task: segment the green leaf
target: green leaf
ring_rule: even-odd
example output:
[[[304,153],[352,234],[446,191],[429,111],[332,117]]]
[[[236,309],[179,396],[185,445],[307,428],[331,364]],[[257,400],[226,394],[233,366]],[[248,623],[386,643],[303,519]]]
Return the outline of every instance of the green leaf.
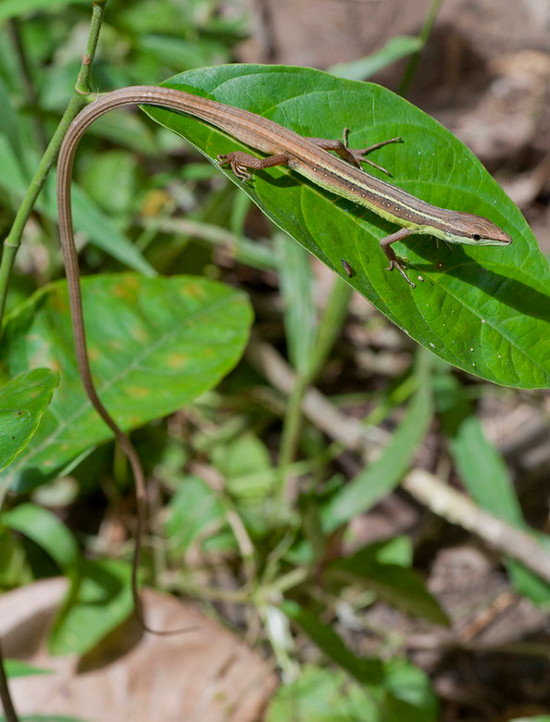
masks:
[[[93,135],[109,140],[117,147],[124,147],[145,155],[158,155],[161,151],[159,144],[156,137],[144,119],[134,114],[120,114],[112,115],[106,114],[98,119],[87,132]]]
[[[394,658],[385,663],[387,696],[384,701],[381,718],[383,722],[431,722],[435,722],[438,718],[438,701],[431,687],[429,678],[423,671],[411,664],[405,658]]]
[[[353,680],[341,670],[321,669],[311,666],[307,666],[302,669],[299,678],[287,684],[283,684],[278,688],[270,702],[266,722],[287,722],[291,720],[298,720],[321,722],[379,722],[378,705],[373,698],[371,692]]]
[[[526,523],[505,462],[499,452],[487,438],[471,404],[464,396],[464,388],[452,374],[438,375],[435,384],[437,401],[444,430],[448,437],[450,451],[461,479],[470,494],[477,504],[499,518],[520,529],[535,535],[540,544],[550,549],[550,537],[529,527]],[[536,604],[545,608],[550,607],[550,584],[514,559],[506,559],[505,564],[514,588],[521,594],[528,597]]]
[[[219,443],[212,451],[211,458],[214,465],[222,474],[225,480],[224,490],[228,493],[249,533],[254,538],[261,538],[274,523],[272,502],[273,494],[277,487],[277,473],[272,464],[268,448],[259,438],[251,433],[245,433],[232,439],[230,443]]]
[[[405,36],[395,36],[390,38],[384,47],[380,50],[366,57],[351,62],[338,64],[331,67],[328,72],[333,75],[351,80],[364,80],[378,72],[394,62],[419,51],[423,45],[422,41],[419,37]]]
[[[114,560],[106,560],[94,561],[82,560],[80,578],[75,582],[63,608],[54,624],[50,639],[49,648],[52,654],[86,653],[99,643],[106,635],[128,618],[133,609],[133,600],[131,590],[131,568],[128,564]]]
[[[464,388],[454,376],[448,373],[444,376],[439,375],[436,385],[443,428],[448,437],[450,450],[458,471],[472,498],[481,506],[505,521],[515,525],[524,526],[523,516],[506,464],[497,450],[488,440],[471,404],[464,396]]]
[[[378,544],[364,547],[351,556],[334,561],[328,566],[328,571],[334,573],[339,577],[338,572],[343,572],[359,579],[369,588],[373,589],[383,598],[391,604],[408,613],[431,621],[435,623],[447,625],[449,621],[436,599],[428,592],[422,579],[416,572],[401,565],[382,563],[378,560],[380,549]]]
[[[132,200],[136,197],[137,160],[134,154],[124,150],[111,150],[89,157],[82,178],[82,185],[95,203],[112,215],[127,213],[132,209]]]
[[[99,393],[119,424],[125,429],[133,429],[151,420],[171,413],[214,386],[238,362],[247,339],[251,316],[250,306],[244,294],[217,283],[194,277],[146,278],[128,274],[84,278],[83,288],[89,352]],[[4,482],[15,484],[19,490],[38,485],[74,459],[111,437],[110,431],[92,408],[82,388],[76,365],[65,282],[56,282],[43,288],[9,316],[2,339],[0,372],[11,376],[39,361],[61,371],[61,384],[29,449],[1,477]]]
[[[289,357],[293,367],[303,375],[310,367],[311,355],[316,333],[316,324],[313,288],[313,279],[309,255],[290,238],[283,234],[279,234],[278,241],[279,271],[280,287],[283,304],[285,328]]]
[[[245,433],[226,444],[220,444],[212,451],[212,461],[225,478],[225,489],[243,505],[258,503],[264,505],[267,497],[273,492],[276,485],[276,474],[271,462],[269,451],[265,444],[252,433]],[[263,510],[265,516],[265,506]]]
[[[372,558],[377,562],[383,564],[391,564],[403,567],[411,567],[413,559],[413,548],[411,540],[408,536],[397,536],[390,539],[371,543],[369,547],[372,553]]]
[[[21,162],[11,145],[7,136],[0,133],[0,165],[2,168],[2,173],[0,177],[0,187],[4,188],[10,199],[14,199],[18,195],[22,196],[26,185],[26,175]],[[14,201],[14,208],[16,207]]]
[[[349,650],[336,632],[316,615],[293,602],[287,600],[282,603],[281,608],[312,640],[326,655],[368,689],[372,705],[372,716],[368,717],[369,721],[392,722],[403,719],[407,722],[434,722],[437,714],[437,701],[431,689],[429,679],[422,671],[413,667],[405,660],[397,658],[385,662],[372,658],[358,657]],[[319,716],[319,720],[335,720],[339,717]]]
[[[182,480],[177,492],[168,504],[165,531],[169,548],[171,553],[185,553],[196,538],[204,538],[208,530],[218,533],[227,530],[226,514],[223,505],[212,489],[201,479],[194,477],[187,477]]]
[[[140,252],[119,230],[116,225],[92,200],[82,188],[73,183],[72,190],[72,201],[74,225],[76,230],[84,232],[93,244],[132,269],[150,276],[156,275],[156,271]],[[17,155],[4,135],[0,135],[0,165],[3,169],[0,175],[0,186],[14,199],[22,198],[27,188],[27,176]],[[54,178],[48,178],[43,191],[37,202],[37,209],[44,213],[53,220],[57,220],[57,208]]]
[[[47,552],[63,571],[67,573],[74,569],[79,559],[79,551],[76,541],[65,525],[51,512],[33,504],[29,503],[20,505],[9,511],[4,513],[0,517],[2,524],[25,535]]]
[[[154,57],[169,64],[171,68],[186,67],[201,67],[209,64],[222,63],[227,56],[227,52],[224,43],[213,39],[209,40],[204,36],[199,39],[190,40],[179,37],[170,37],[160,34],[156,35],[148,32],[136,38],[137,50],[145,54],[149,53]]]
[[[475,213],[489,218],[515,239],[511,247],[439,246],[430,236],[414,236],[396,249],[399,255],[408,259],[410,277],[418,283],[412,290],[397,273],[386,272],[387,260],[377,242],[395,230],[395,226],[352,202],[333,195],[287,169],[275,168],[255,173],[252,182],[243,183],[224,170],[274,222],[334,270],[410,336],[451,364],[493,382],[523,388],[544,388],[550,385],[550,271],[524,218],[471,152],[440,124],[398,96],[379,86],[340,79],[311,69],[276,66],[230,65],[185,72],[169,80],[165,85],[202,95],[261,114],[305,136],[341,138],[343,128],[350,127],[349,144],[359,148],[400,135],[405,141],[378,150],[372,159],[392,171],[394,184],[439,207]],[[192,142],[209,157],[246,147],[205,123],[163,109],[146,108],[149,115]],[[353,277],[347,277],[340,261],[344,258],[353,270]]]
[[[27,446],[38,429],[40,422],[50,403],[55,388],[59,382],[59,375],[55,372],[48,369],[39,368],[29,372],[22,372],[0,389],[0,471],[6,468]]]
[[[529,598],[533,603],[546,610],[550,609],[550,584],[546,581],[519,562],[513,559],[506,559],[505,564],[512,585],[518,594]],[[543,543],[542,534],[535,534],[539,542]],[[548,536],[545,541],[548,542]]]
[[[41,11],[54,10],[69,4],[74,4],[89,5],[89,0],[2,0],[0,7],[0,21],[10,18],[28,14],[28,13]]]
[[[13,679],[19,677],[33,676],[38,675],[52,674],[55,672],[49,669],[36,667],[34,666],[19,660],[6,659],[5,662],[5,669],[8,679]]]
[[[281,610],[304,631],[327,656],[363,684],[376,686],[381,684],[383,680],[382,662],[374,658],[358,657],[348,649],[339,635],[316,615],[289,599],[281,603]]]
[[[386,686],[396,693],[381,690],[374,694],[372,688],[365,688],[340,670],[316,668],[310,665],[306,666],[297,680],[280,686],[271,700],[267,716],[267,722],[309,721],[322,722],[397,722],[433,722],[437,717],[437,702],[426,675],[405,660],[397,659],[385,664],[387,671]]]
[[[72,204],[74,225],[76,230],[85,232],[90,239],[90,243],[134,270],[149,276],[156,276],[156,271],[144,257],[136,246],[129,241],[124,234],[120,232],[115,224],[78,185],[73,184],[72,191]],[[53,199],[51,184],[47,184],[48,211],[50,216],[57,218],[52,212],[55,207]]]
[[[431,381],[429,371],[429,356],[423,354],[419,359],[416,374],[417,388],[410,402],[404,417],[394,432],[391,440],[378,459],[368,466],[331,498],[322,510],[325,530],[331,531],[358,515],[367,511],[395,488],[411,464],[415,451],[427,432],[433,414],[431,390]]]

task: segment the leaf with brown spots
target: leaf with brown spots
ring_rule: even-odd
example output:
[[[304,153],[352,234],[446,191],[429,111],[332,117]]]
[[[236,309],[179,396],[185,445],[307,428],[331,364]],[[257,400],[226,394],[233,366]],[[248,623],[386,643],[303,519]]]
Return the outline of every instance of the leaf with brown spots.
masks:
[[[219,283],[197,277],[146,278],[131,274],[87,277],[83,282],[84,308],[90,357],[98,391],[106,406],[123,429],[129,430],[174,412],[217,384],[239,360],[247,340],[252,316],[249,302],[244,294]],[[64,281],[43,288],[12,315],[6,326],[2,341],[1,368],[5,376],[11,377],[35,365],[61,369],[60,385],[37,433],[27,450],[0,478],[20,490],[32,488],[56,474],[111,437],[111,433],[92,407],[84,393],[77,370]]]

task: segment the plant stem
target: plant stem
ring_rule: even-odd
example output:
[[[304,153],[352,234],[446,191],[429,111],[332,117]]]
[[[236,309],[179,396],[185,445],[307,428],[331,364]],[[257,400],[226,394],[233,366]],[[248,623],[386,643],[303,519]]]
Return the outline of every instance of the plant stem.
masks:
[[[107,0],[94,0],[93,4],[89,35],[86,51],[82,58],[82,62],[75,88],[75,93],[85,96],[91,94],[90,82],[91,68],[96,51]]]
[[[48,175],[56,159],[65,133],[68,127],[83,106],[87,104],[87,96],[91,95],[90,78],[91,65],[94,58],[103,17],[106,0],[96,0],[93,4],[90,30],[86,52],[83,56],[81,67],[73,95],[49,144],[46,149],[30,183],[27,191],[18,210],[10,231],[3,244],[3,251],[0,263],[0,335],[1,332],[10,277],[24,229]]]

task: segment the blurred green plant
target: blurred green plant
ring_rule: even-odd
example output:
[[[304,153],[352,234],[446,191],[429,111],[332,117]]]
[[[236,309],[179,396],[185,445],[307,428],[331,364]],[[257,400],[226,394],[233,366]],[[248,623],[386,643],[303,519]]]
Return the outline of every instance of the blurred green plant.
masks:
[[[311,395],[313,384],[330,387],[331,374],[342,382],[341,330],[354,286],[423,344],[456,365],[493,381],[528,387],[545,385],[548,375],[544,308],[522,318],[475,278],[476,254],[409,246],[409,261],[430,265],[425,286],[412,302],[401,282],[365,259],[365,234],[380,238],[384,224],[277,170],[240,192],[194,150],[141,113],[118,114],[95,123],[81,146],[76,167],[73,201],[83,269],[96,275],[84,281],[93,361],[109,407],[132,436],[161,490],[161,508],[156,510],[163,551],[146,554],[141,572],[147,583],[207,600],[247,605],[261,622],[285,681],[269,709],[268,719],[409,720],[427,722],[437,719],[437,703],[427,676],[403,657],[398,644],[379,633],[377,655],[361,655],[350,640],[343,607],[362,631],[364,612],[378,600],[436,625],[449,620],[414,567],[412,541],[405,537],[369,544],[352,539],[351,523],[399,485],[437,417],[460,477],[477,503],[514,526],[527,528],[502,457],[483,435],[474,404],[464,400],[464,387],[446,362],[406,347],[407,369],[375,375],[360,392]],[[121,559],[87,558],[95,551],[90,532],[61,521],[44,500],[50,492],[67,514],[96,500],[100,482],[114,506],[128,493],[129,475],[81,391],[74,361],[55,225],[56,208],[45,141],[87,101],[71,96],[89,29],[89,2],[3,0],[0,13],[6,32],[0,34],[0,231],[6,235],[27,199],[25,238],[12,271],[1,349],[0,434],[1,486],[13,492],[0,518],[0,583],[5,590],[59,572],[70,578],[70,601],[59,612],[49,645],[54,653],[87,652],[131,613],[129,552],[125,543],[111,551]],[[467,150],[433,121],[388,92],[304,69],[229,65],[235,44],[246,36],[250,19],[216,0],[141,0],[110,8],[102,27],[101,56],[94,62],[91,88],[105,90],[175,75],[168,83],[191,86],[256,111],[276,113],[299,131],[338,137],[345,124],[383,135],[407,134],[407,148],[386,148],[384,161],[409,189],[444,205],[452,186],[456,203],[480,203],[513,225],[519,242],[496,257],[479,250],[484,265],[516,281],[514,301],[525,312],[520,286],[543,295],[541,263],[522,219]],[[342,77],[362,77],[423,47],[425,37],[395,39],[378,54],[337,70]],[[147,110],[212,157],[234,143],[195,121]],[[318,304],[309,254],[285,234],[254,219],[251,200],[341,276]],[[544,607],[550,603],[548,583],[512,559],[505,562],[517,590]],[[223,559],[233,584],[220,588],[184,566],[189,555],[198,553],[204,570]],[[273,342],[267,362],[264,345],[254,338],[247,358],[241,358],[249,333],[252,303],[231,284],[246,286],[254,302],[260,334]],[[434,255],[471,270],[468,282],[433,268]],[[358,472],[346,481],[337,457],[350,450],[359,455]],[[320,649],[318,661],[301,665],[301,634]],[[363,426],[349,421],[338,407],[348,401],[368,415]],[[45,157],[42,194],[29,200],[33,176]],[[378,103],[377,117],[365,125],[363,107],[366,93]],[[433,179],[426,176],[434,158],[449,171]],[[526,350],[518,339],[526,330],[541,340]],[[360,274],[348,275],[340,262],[342,257]],[[285,348],[289,366],[274,350]],[[69,473],[79,485],[62,485]],[[278,282],[281,301],[271,302]],[[530,250],[520,272],[517,260]],[[9,667],[13,676],[30,671]],[[357,101],[342,103],[342,92]],[[539,534],[542,551],[549,538]]]

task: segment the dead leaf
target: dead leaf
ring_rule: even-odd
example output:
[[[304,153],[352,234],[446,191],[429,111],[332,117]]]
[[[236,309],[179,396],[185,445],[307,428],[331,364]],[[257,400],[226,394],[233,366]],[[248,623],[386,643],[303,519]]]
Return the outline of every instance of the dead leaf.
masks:
[[[66,579],[58,578],[41,581],[3,595],[0,599],[0,630],[6,656],[53,670],[54,674],[13,679],[10,685],[17,710],[21,715],[35,713],[79,716],[90,722],[152,721],[179,722],[252,722],[258,719],[277,685],[277,679],[270,666],[233,634],[189,605],[151,590],[143,590],[143,596],[147,623],[155,629],[166,630],[184,627],[192,630],[175,636],[156,636],[142,631],[135,620],[127,621],[91,653],[82,658],[75,656],[51,657],[46,650],[47,635],[56,611],[67,590]]]

